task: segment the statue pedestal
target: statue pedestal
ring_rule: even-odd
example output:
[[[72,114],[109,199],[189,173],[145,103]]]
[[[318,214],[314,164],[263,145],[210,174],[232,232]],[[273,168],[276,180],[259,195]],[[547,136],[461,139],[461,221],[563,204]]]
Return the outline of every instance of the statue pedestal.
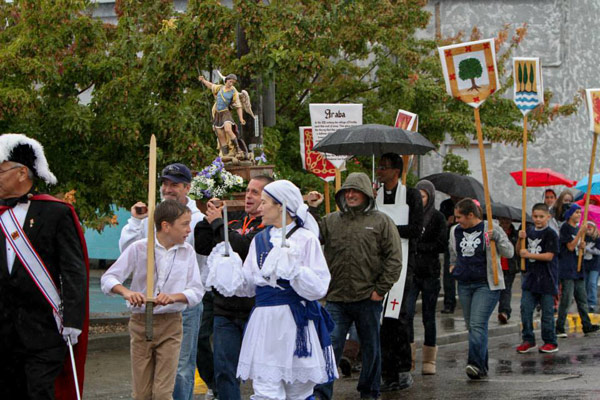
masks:
[[[253,178],[260,175],[265,175],[271,177],[273,176],[273,171],[274,165],[237,166],[230,165],[226,165],[224,169],[235,175],[241,176],[247,183]],[[233,199],[229,200],[225,199],[223,203],[227,204],[228,211],[244,211],[245,203],[245,192],[230,193],[230,195]],[[196,200],[196,204],[202,213],[206,213],[207,207],[207,201],[203,200]]]
[[[240,176],[247,182],[256,176],[261,175],[265,175],[273,178],[273,173],[274,165],[260,165],[246,166],[226,165],[225,169],[232,174]]]

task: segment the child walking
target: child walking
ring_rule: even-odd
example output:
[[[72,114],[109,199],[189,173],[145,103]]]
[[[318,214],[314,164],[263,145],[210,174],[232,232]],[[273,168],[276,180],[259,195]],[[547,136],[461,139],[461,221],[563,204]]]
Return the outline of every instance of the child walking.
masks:
[[[581,210],[580,206],[576,204],[572,204],[565,214],[565,223],[561,226],[559,238],[560,243],[559,262],[559,276],[562,287],[562,292],[559,305],[558,318],[556,328],[557,337],[562,338],[566,338],[565,323],[568,310],[574,297],[583,327],[583,331],[586,336],[599,330],[600,326],[592,324],[588,314],[588,308],[587,303],[583,268],[579,271],[577,271],[578,258],[576,250],[578,246],[581,250],[585,249],[585,245],[584,236],[586,229],[585,227],[578,228],[581,216]]]
[[[600,252],[600,239],[597,227],[595,223],[588,220],[587,225],[586,238],[585,236],[586,244],[585,253],[583,259],[583,265],[585,276],[585,282],[588,306],[589,311],[593,313],[596,311],[597,303],[597,287],[600,270],[599,258]]]
[[[155,301],[153,312],[153,341],[145,341],[145,316],[147,261],[147,238],[135,242],[127,248],[101,278],[101,288],[106,295],[118,294],[124,297],[132,312],[129,324],[131,348],[133,399],[171,400],[173,392],[182,336],[182,321],[181,312],[188,306],[194,306],[200,303],[205,291],[201,281],[195,251],[185,240],[190,233],[191,212],[186,206],[174,200],[166,200],[157,205],[154,215],[156,228],[155,253],[155,286],[153,294]],[[122,283],[130,276],[132,277],[130,290]]]
[[[541,332],[544,345],[539,348],[539,352],[546,353],[552,353],[558,351],[558,347],[554,323],[554,297],[558,292],[558,262],[559,244],[558,235],[548,224],[551,217],[548,206],[543,203],[533,205],[532,214],[534,226],[519,232],[519,240],[516,247],[520,249],[520,256],[526,260],[526,271],[523,275],[522,280],[521,314],[522,326],[522,344],[516,348],[518,353],[526,353],[537,348],[533,328],[533,314],[536,304],[541,304],[542,320]],[[527,240],[525,249],[521,249],[522,240]]]

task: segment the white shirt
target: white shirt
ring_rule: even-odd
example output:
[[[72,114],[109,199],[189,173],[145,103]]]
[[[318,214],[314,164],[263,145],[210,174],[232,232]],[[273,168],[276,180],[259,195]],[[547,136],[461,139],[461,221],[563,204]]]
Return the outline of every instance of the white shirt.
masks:
[[[13,209],[16,218],[20,226],[23,227],[25,218],[29,208],[30,202],[29,201],[26,203],[18,203]],[[9,274],[12,272],[12,269],[16,255],[16,254],[7,239],[6,241],[6,245],[7,263]]]
[[[129,219],[127,224],[122,229],[119,241],[119,248],[121,253],[123,253],[127,247],[136,241],[142,239],[147,238],[147,218],[139,219],[132,216]],[[197,223],[203,220],[205,216],[197,207],[195,201],[187,197],[187,202],[186,206],[191,210],[192,214],[191,227],[191,231],[186,240],[193,248],[195,247],[194,238],[194,229]],[[205,283],[208,272],[206,265],[206,256],[197,254],[197,260],[203,284]]]
[[[200,303],[205,292],[200,276],[195,251],[188,242],[166,249],[156,239],[155,244],[155,277],[154,298],[160,292],[170,294],[183,293],[188,301],[188,305],[192,307]],[[116,261],[103,275],[101,279],[101,290],[108,295],[114,295],[111,290],[118,284],[122,284],[130,275],[132,278],[130,290],[146,294],[146,281],[147,239],[142,239],[129,245]],[[185,303],[175,303],[164,306],[155,306],[154,314],[172,313],[182,311],[187,307]],[[129,309],[134,313],[145,313],[145,306],[135,307],[127,303]]]

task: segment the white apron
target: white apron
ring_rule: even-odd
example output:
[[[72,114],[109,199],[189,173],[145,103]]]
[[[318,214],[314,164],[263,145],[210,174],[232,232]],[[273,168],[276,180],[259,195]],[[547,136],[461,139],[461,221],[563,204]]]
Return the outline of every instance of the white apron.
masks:
[[[384,308],[383,317],[398,319],[404,292],[407,273],[409,249],[409,240],[401,237],[402,263],[402,268],[399,280],[395,283],[391,289],[386,295],[384,299]],[[408,225],[409,217],[409,207],[406,202],[406,187],[399,182],[396,192],[395,204],[384,204],[384,187],[382,186],[378,191],[376,199],[376,203],[377,209],[390,217],[393,221],[395,225]]]

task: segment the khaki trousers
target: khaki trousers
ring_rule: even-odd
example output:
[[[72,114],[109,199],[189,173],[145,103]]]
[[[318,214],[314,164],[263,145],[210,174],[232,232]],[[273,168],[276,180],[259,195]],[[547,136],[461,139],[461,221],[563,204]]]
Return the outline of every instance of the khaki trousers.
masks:
[[[145,313],[133,313],[131,317],[129,323],[133,391],[132,396],[135,400],[172,400],[182,336],[182,318],[181,313],[155,314],[153,318],[153,341],[146,341],[145,332]]]

